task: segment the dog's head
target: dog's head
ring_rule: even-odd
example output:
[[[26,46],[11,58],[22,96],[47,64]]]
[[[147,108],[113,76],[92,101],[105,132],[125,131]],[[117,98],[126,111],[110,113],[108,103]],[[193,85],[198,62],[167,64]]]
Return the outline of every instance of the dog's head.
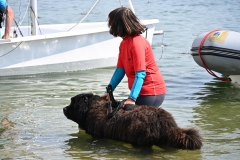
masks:
[[[63,112],[66,117],[71,120],[75,122],[79,125],[80,128],[85,128],[85,123],[86,115],[88,112],[90,110],[92,101],[98,98],[99,98],[99,96],[91,94],[92,93],[84,93],[75,96],[71,98],[71,102],[70,105],[63,108]]]

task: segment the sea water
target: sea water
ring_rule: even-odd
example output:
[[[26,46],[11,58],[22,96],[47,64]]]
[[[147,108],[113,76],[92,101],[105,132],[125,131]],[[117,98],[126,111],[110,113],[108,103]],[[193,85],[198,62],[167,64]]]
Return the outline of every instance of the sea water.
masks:
[[[78,128],[77,124],[67,119],[62,113],[62,109],[70,103],[70,98],[80,93],[87,92],[92,92],[96,94],[102,94],[112,75],[114,68],[98,69],[61,73],[53,73],[22,76],[0,77],[0,159],[74,159],[176,159],[180,160],[191,159],[216,160],[225,159],[238,160],[240,156],[240,90],[235,88],[231,84],[217,80],[195,63],[190,53],[191,45],[193,41],[199,34],[216,29],[222,29],[240,32],[240,0],[205,1],[201,0],[194,1],[190,0],[170,0],[166,1],[160,0],[132,0],[136,14],[141,19],[157,18],[161,21],[156,26],[156,30],[163,30],[165,34],[153,36],[153,50],[159,67],[165,79],[167,87],[166,98],[162,107],[171,113],[180,127],[194,127],[198,129],[203,137],[203,149],[193,151],[169,148],[161,148],[157,146],[150,148],[134,147],[130,144],[113,140],[101,139],[95,139]],[[38,2],[39,24],[62,23],[76,23],[81,20],[95,2],[94,0],[82,1],[72,0],[68,1],[42,0]],[[113,9],[120,6],[120,1],[124,6],[126,1],[112,0],[101,0],[85,21],[107,21],[107,14]],[[9,3],[14,10],[16,20],[20,22],[24,15],[28,1],[9,1]],[[114,92],[116,99],[125,99],[128,95],[127,82],[125,78]],[[23,24],[29,24],[28,20],[24,20]],[[21,6],[16,3],[21,2]]]

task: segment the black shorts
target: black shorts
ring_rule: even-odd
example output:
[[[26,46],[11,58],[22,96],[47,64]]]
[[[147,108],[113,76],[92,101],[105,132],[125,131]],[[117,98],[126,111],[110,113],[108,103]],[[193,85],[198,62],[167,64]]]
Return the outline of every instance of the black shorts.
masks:
[[[158,108],[163,102],[165,98],[165,94],[161,94],[163,95],[151,96],[139,96],[136,101],[135,104],[138,105],[144,105],[153,106]]]

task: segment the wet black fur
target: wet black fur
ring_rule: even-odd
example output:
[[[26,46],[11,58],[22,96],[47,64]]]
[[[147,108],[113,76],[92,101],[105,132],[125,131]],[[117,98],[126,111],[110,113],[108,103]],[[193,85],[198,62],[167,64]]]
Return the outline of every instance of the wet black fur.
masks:
[[[165,110],[161,108],[157,108],[148,106],[135,106],[132,110],[128,111],[121,109],[112,117],[110,119],[107,115],[107,101],[100,97],[96,95],[90,94],[80,94],[71,98],[71,104],[63,109],[64,115],[69,119],[77,123],[81,129],[85,129],[87,133],[102,138],[109,138],[123,141],[139,145],[166,145],[177,148],[184,149],[200,149],[202,146],[202,139],[197,130],[193,128],[183,129],[184,128],[179,128],[171,114]]]

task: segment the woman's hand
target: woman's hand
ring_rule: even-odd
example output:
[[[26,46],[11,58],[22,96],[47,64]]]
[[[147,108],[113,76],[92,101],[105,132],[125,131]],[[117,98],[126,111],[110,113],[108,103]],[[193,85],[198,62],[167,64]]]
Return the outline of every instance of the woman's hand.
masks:
[[[127,99],[124,103],[123,108],[126,106],[124,105],[131,104],[135,105],[135,101],[131,99]]]
[[[105,93],[107,92],[103,93],[100,97],[104,98],[105,99],[108,101],[110,101],[110,98],[109,93]]]

